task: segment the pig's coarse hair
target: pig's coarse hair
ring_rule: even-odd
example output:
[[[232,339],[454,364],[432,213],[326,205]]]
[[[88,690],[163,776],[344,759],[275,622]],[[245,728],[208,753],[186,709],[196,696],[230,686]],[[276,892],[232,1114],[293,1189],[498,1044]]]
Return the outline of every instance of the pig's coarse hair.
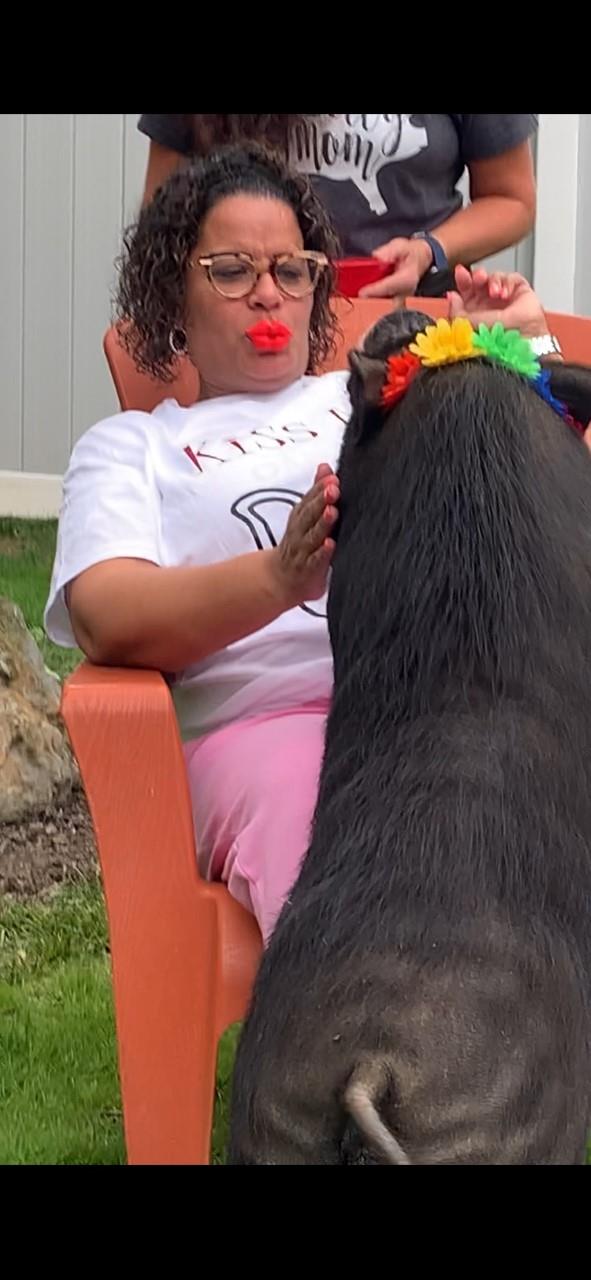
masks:
[[[380,322],[351,360],[351,414],[340,462],[340,520],[328,611],[336,678],[310,848],[263,960],[237,1060],[229,1158],[244,1163],[569,1163],[583,1160],[590,1105],[591,887],[591,456],[585,445],[522,377],[483,358],[419,373],[400,403],[386,411],[379,403],[387,356],[401,350],[429,321],[419,313],[400,312]],[[552,390],[583,423],[591,419],[591,372],[558,363],[551,368]]]

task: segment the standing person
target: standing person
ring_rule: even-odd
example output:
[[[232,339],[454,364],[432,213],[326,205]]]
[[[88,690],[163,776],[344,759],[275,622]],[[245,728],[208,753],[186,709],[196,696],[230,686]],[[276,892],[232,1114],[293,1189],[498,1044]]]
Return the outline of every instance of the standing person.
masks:
[[[187,157],[205,154],[214,147],[240,137],[258,139],[286,151],[294,168],[307,174],[330,212],[346,257],[373,255],[393,267],[387,277],[361,291],[367,297],[442,296],[452,285],[452,269],[459,263],[469,266],[522,240],[533,228],[537,203],[530,141],[537,128],[538,115],[176,115],[140,115],[139,129],[151,139],[144,200],[149,200],[157,188]],[[469,176],[471,204],[463,209],[458,183],[466,168]]]

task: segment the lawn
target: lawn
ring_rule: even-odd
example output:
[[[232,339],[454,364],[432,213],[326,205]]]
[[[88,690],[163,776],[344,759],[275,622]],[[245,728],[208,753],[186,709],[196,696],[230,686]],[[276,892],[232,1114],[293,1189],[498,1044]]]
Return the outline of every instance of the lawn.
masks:
[[[0,899],[0,1164],[121,1164],[124,1156],[106,921],[99,877],[87,883],[53,892],[47,900],[26,902]],[[20,606],[50,668],[63,677],[79,662],[80,653],[58,649],[44,636],[42,622],[55,544],[55,522],[2,519],[0,523],[0,596],[9,596]],[[227,1034],[220,1049],[213,1160],[221,1162],[224,1148],[235,1033]]]

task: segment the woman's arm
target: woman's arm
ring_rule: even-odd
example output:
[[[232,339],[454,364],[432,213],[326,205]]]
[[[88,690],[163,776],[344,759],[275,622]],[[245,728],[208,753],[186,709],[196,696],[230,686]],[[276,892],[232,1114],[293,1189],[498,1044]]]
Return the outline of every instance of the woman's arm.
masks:
[[[254,552],[217,565],[202,567],[162,568],[144,561],[116,559],[97,564],[80,575],[71,585],[67,596],[76,641],[89,659],[97,664],[147,667],[173,672],[194,664],[273,621],[288,607],[280,576],[275,571],[272,551]]]
[[[142,204],[144,206],[150,203],[157,189],[177,170],[184,160],[183,155],[151,139],[150,144],[148,162]]]
[[[536,188],[530,143],[526,141],[507,152],[490,158],[469,162],[471,204],[430,231],[441,244],[452,267],[458,263],[471,264],[522,240],[534,225],[536,206]],[[405,297],[414,293],[421,279],[432,266],[432,251],[426,241],[396,238],[376,251],[376,257],[393,265],[393,274],[362,291],[363,297]]]
[[[531,230],[534,224],[536,209],[536,190],[530,142],[525,142],[502,155],[472,162],[469,166],[471,205],[455,214],[431,233],[441,244],[451,265],[476,263],[482,259],[522,240]]]
[[[314,487],[291,512],[282,542],[275,549],[254,552],[209,566],[162,567],[144,560],[124,558],[103,561],[82,572],[68,587],[67,600],[75,639],[88,658],[97,664],[148,667],[173,672],[200,661],[269,624],[287,610],[323,594],[335,545],[329,534],[337,518],[338,481],[328,466],[321,466]]]

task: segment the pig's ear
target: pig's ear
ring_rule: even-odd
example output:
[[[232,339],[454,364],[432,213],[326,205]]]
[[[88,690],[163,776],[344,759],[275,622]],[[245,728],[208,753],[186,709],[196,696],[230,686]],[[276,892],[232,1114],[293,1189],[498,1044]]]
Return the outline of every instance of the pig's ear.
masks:
[[[585,366],[549,361],[543,365],[550,375],[550,384],[553,395],[565,402],[572,416],[584,426],[591,422],[591,368]]]
[[[376,408],[380,405],[383,388],[386,376],[386,370],[384,361],[367,356],[363,351],[353,350],[349,354],[349,365],[354,378],[357,382],[357,386],[361,388],[363,400],[368,408]]]
[[[383,426],[384,414],[380,407],[382,391],[385,379],[385,365],[383,361],[370,358],[358,350],[349,353],[349,363],[351,371],[348,386],[352,409],[347,435],[348,441],[358,444],[374,435]]]

